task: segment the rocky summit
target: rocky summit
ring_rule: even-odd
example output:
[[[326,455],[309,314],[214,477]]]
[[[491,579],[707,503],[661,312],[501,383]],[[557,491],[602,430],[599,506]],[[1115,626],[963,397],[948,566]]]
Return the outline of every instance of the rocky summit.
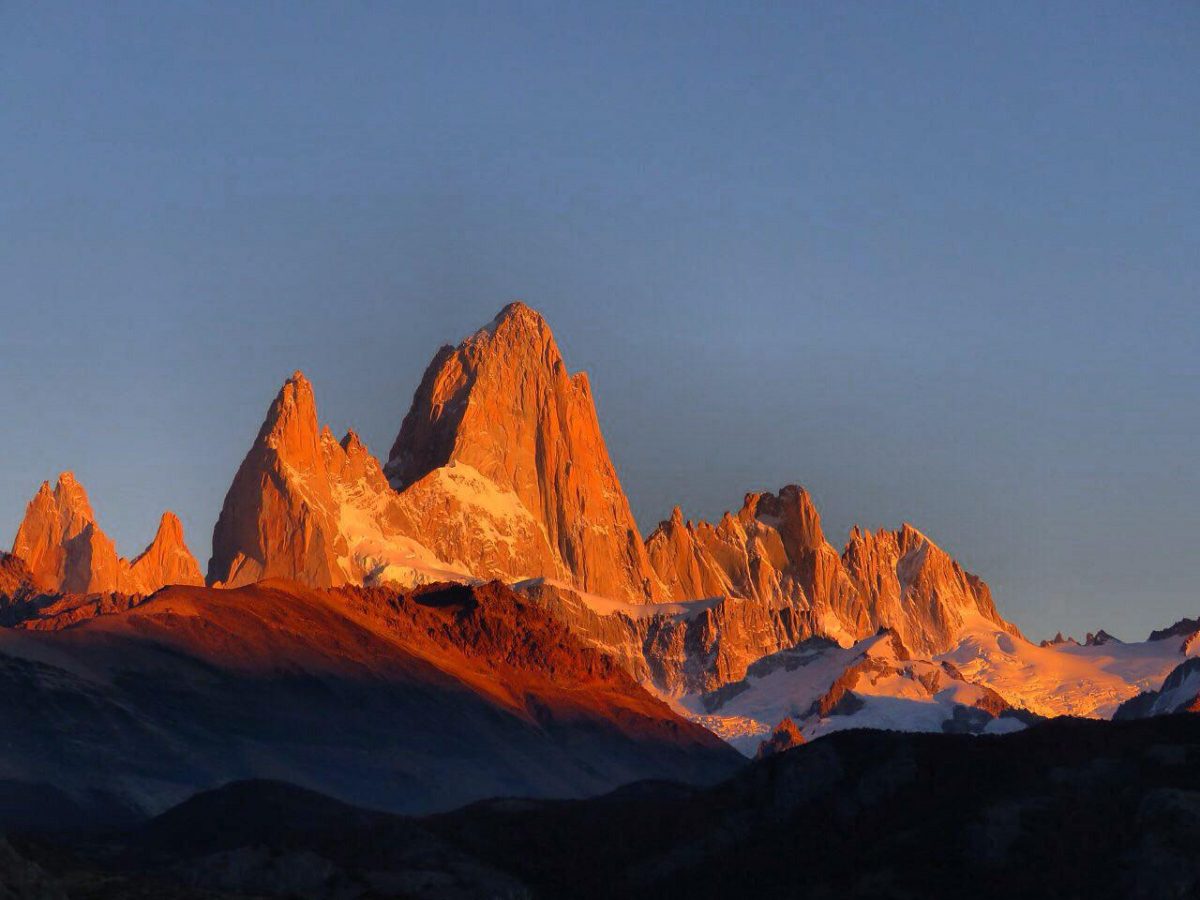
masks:
[[[602,436],[587,374],[570,374],[543,316],[519,302],[505,307],[492,322],[455,347],[442,347],[427,369],[392,448],[386,470],[394,486],[402,491],[440,468],[453,464],[468,465],[504,495],[512,494],[536,524],[553,567],[511,575],[565,576],[582,590],[618,599],[639,601],[665,599],[665,594],[649,563],[641,537]]]
[[[428,366],[382,468],[352,431],[339,441],[320,425],[312,386],[299,371],[283,385],[229,489],[215,532],[207,582],[230,587],[278,576],[321,588],[353,583],[410,586],[437,581],[499,578],[517,585],[595,646],[614,654],[637,678],[670,695],[707,691],[741,678],[753,661],[818,635],[852,643],[888,627],[917,653],[944,653],[976,617],[1016,635],[997,611],[986,586],[913,526],[873,533],[855,529],[840,553],[827,539],[811,496],[798,486],[747,495],[740,511],[726,514],[717,524],[685,522],[678,509],[643,542],[604,440],[585,373],[570,374],[544,317],[516,302],[456,346],[443,347]]]
[[[734,771],[742,758],[800,755],[840,731],[862,730],[1001,735],[1033,728],[1055,715],[1132,719],[1197,710],[1200,619],[1186,619],[1130,644],[1099,631],[1085,640],[1030,641],[999,612],[987,585],[914,525],[871,531],[854,526],[839,547],[827,535],[812,495],[798,484],[745,494],[741,506],[711,521],[685,519],[678,506],[643,539],[602,434],[588,377],[569,370],[543,316],[515,302],[477,332],[436,352],[410,402],[384,465],[352,430],[339,438],[320,420],[313,384],[298,370],[281,385],[230,484],[216,521],[206,579],[187,547],[179,518],[166,511],[149,546],[129,562],[100,528],[86,493],[70,472],[38,489],[0,566],[0,675],[11,737],[0,758],[12,776],[0,784],[0,812],[51,823],[128,823],[230,780],[279,778],[349,801],[399,812],[439,810],[496,795],[584,797],[644,778],[706,783]]]
[[[43,591],[70,594],[114,593],[149,594],[168,584],[202,584],[199,567],[184,541],[182,524],[170,510],[164,513],[153,541],[132,563],[118,555],[113,541],[100,529],[85,491],[71,472],[63,472],[53,489],[45,481],[30,502],[13,544],[12,555],[22,561],[30,584]]]

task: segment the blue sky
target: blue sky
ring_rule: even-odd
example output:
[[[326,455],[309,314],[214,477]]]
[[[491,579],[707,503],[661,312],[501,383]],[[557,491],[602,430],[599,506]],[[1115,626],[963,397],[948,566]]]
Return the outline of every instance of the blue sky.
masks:
[[[297,367],[313,378],[323,420],[358,430],[377,454],[386,454],[423,369],[440,343],[457,341],[517,297],[546,313],[572,368],[590,371],[610,449],[645,531],[678,502],[689,516],[716,516],[750,491],[799,481],[815,493],[835,544],[855,521],[874,528],[913,521],[991,583],[1002,609],[1033,635],[1104,628],[1131,639],[1200,609],[1195,566],[1200,519],[1200,8],[1194,4],[519,4],[7,4],[0,6],[0,411],[7,439],[0,474],[0,544],[8,542],[37,483],[71,467],[89,490],[102,525],[129,556],[148,543],[162,507],[175,508],[203,565],[221,499],[279,383]]]

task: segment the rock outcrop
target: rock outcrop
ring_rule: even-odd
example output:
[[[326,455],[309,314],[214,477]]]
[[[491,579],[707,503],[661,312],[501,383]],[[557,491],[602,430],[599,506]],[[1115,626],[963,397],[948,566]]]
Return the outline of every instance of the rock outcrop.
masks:
[[[586,376],[569,374],[545,319],[517,302],[457,346],[442,348],[427,369],[384,468],[351,431],[340,442],[320,427],[312,387],[300,372],[285,382],[231,486],[215,530],[208,583],[234,587],[277,576],[319,587],[385,583],[405,587],[441,580],[473,581],[496,578],[515,583],[589,642],[614,655],[634,676],[667,694],[703,693],[742,678],[753,661],[818,635],[849,644],[889,627],[918,654],[946,651],[973,615],[1016,633],[997,613],[986,586],[913,527],[870,533],[855,529],[841,554],[826,538],[810,494],[793,484],[776,493],[749,493],[739,513],[727,513],[717,524],[685,522],[678,509],[643,543],[604,443]]]
[[[22,603],[26,600],[37,596],[40,592],[23,560],[11,554],[0,552],[0,606],[5,607]]]
[[[824,536],[820,519],[809,494],[800,486],[788,485],[777,493],[749,493],[737,515],[726,513],[717,524],[684,522],[678,510],[647,539],[648,555],[660,578],[676,598],[722,595],[746,598],[770,608],[803,611],[817,633],[858,640],[884,628],[892,629],[915,653],[935,654],[951,648],[968,618],[977,615],[1016,634],[997,612],[986,584],[965,570],[917,529],[907,524],[897,531],[867,532],[856,527],[840,555]]]
[[[403,492],[443,466],[466,465],[505,494],[513,494],[544,535],[556,570],[521,573],[565,577],[585,591],[624,600],[656,600],[665,596],[646,555],[646,551],[601,433],[589,383],[585,373],[569,374],[545,319],[527,306],[513,302],[487,326],[454,347],[442,347],[428,367],[393,446],[385,469],[394,486]],[[529,548],[527,556],[538,558],[542,548]]]
[[[1200,632],[1200,618],[1195,619],[1183,618],[1167,628],[1152,631],[1147,640],[1152,641],[1162,640],[1173,637],[1180,637],[1189,638]]]
[[[114,542],[99,528],[85,490],[70,472],[63,472],[53,490],[45,481],[30,502],[14,541],[12,555],[22,560],[30,583],[38,590],[49,593],[78,594],[110,593],[147,594],[171,583],[200,584],[199,568],[183,540],[182,526],[172,512],[165,512],[154,540],[132,565],[117,553]]]
[[[212,555],[208,568],[207,582],[233,588],[276,576],[323,588],[345,583],[348,577],[338,560],[348,552],[341,533],[311,385],[299,370],[285,382],[271,406],[255,440],[235,476],[214,529]]]
[[[197,562],[185,542],[182,524],[176,515],[168,510],[163,513],[156,535],[151,543],[130,565],[130,587],[134,587],[134,593],[148,594],[166,585],[199,585],[205,583]]]
[[[619,660],[637,678],[663,694],[673,696],[710,691],[742,677],[754,660],[795,644],[819,631],[819,623],[810,612],[788,604],[778,605],[737,597],[721,597],[689,603],[602,606],[568,586],[536,580],[519,584],[517,588],[591,644]]]
[[[297,371],[282,387],[230,487],[214,532],[208,583],[232,588],[268,578],[285,578],[316,587],[385,583],[406,587],[445,580],[467,581],[561,572],[542,529],[512,492],[499,487],[465,463],[452,463],[429,472],[401,493],[391,487],[378,461],[351,430],[339,442],[327,428],[320,428],[312,385]]]
[[[802,745],[806,742],[797,725],[790,717],[784,717],[775,727],[770,737],[762,741],[755,755],[755,759],[760,759],[786,751]]]

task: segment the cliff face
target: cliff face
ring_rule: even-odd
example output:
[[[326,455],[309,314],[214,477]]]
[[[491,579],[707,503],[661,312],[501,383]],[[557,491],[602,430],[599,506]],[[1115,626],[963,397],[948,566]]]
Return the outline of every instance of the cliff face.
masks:
[[[132,592],[148,594],[166,585],[203,585],[203,578],[196,560],[185,543],[182,524],[173,512],[167,511],[162,514],[158,530],[152,542],[130,565],[130,584],[138,589]]]
[[[977,615],[998,626],[1013,629],[998,615],[986,584],[966,571],[924,535],[908,524],[896,531],[865,532],[856,527],[841,554],[825,538],[818,514],[806,490],[791,484],[776,493],[751,493],[736,516],[727,512],[718,524],[684,522],[678,510],[647,539],[648,556],[660,577],[676,597],[733,596],[749,599],[770,608],[789,608],[806,613],[816,629],[831,636],[861,639],[885,627],[895,631],[914,652],[936,654],[952,647],[969,617]]]
[[[336,586],[347,580],[336,559],[347,550],[340,534],[319,430],[311,385],[298,371],[281,387],[251,448],[240,467],[227,494],[213,534],[213,550],[208,569],[208,582],[234,587],[273,577],[288,578],[315,586]]]
[[[391,451],[386,470],[395,488],[404,491],[438,469],[453,464],[467,465],[502,492],[513,494],[544,535],[553,557],[554,569],[524,574],[563,574],[585,591],[628,600],[661,599],[666,595],[656,578],[600,430],[586,374],[569,374],[545,319],[518,302],[503,309],[493,322],[454,348],[444,347],[429,365]]]
[[[199,568],[183,540],[182,526],[172,512],[165,512],[155,539],[132,564],[118,555],[114,543],[99,527],[85,491],[70,472],[63,472],[53,490],[45,481],[30,502],[13,544],[12,555],[23,562],[30,583],[42,592],[77,594],[104,593],[146,594],[169,584],[195,584],[200,582]]]
[[[320,427],[312,387],[299,372],[283,385],[231,487],[214,534],[208,582],[231,587],[277,576],[324,588],[349,583],[409,586],[443,580],[538,581],[531,595],[590,641],[611,651],[638,677],[671,694],[707,691],[742,677],[752,662],[817,634],[850,643],[889,627],[915,652],[931,655],[948,649],[974,615],[1011,631],[996,612],[986,587],[913,527],[871,533],[855,530],[842,553],[827,540],[810,494],[793,484],[775,493],[749,493],[738,513],[727,513],[715,524],[685,522],[678,509],[643,543],[602,437],[587,379],[569,374],[544,318],[522,304],[511,304],[482,330],[434,356],[383,469],[352,432],[339,442]]]
[[[378,462],[353,431],[340,441],[320,426],[311,383],[298,371],[283,385],[230,488],[215,529],[208,582],[230,588],[269,578],[285,578],[316,587],[384,583],[408,586],[432,582],[562,572],[543,531],[513,493],[500,488],[466,464],[453,463],[430,472],[401,493],[391,488]]]

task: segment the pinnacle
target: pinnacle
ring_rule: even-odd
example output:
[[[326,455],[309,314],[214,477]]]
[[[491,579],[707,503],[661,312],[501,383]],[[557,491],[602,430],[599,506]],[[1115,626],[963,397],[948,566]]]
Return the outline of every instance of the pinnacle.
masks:
[[[483,331],[494,336],[500,328],[508,326],[522,328],[535,332],[550,332],[544,317],[538,312],[521,301],[515,301],[503,307]]]
[[[182,533],[182,525],[181,521],[175,513],[168,509],[163,512],[161,516],[158,530],[160,534],[168,532]]]
[[[494,319],[497,323],[516,318],[529,318],[544,321],[544,317],[531,307],[521,301],[513,301],[501,309]]]

